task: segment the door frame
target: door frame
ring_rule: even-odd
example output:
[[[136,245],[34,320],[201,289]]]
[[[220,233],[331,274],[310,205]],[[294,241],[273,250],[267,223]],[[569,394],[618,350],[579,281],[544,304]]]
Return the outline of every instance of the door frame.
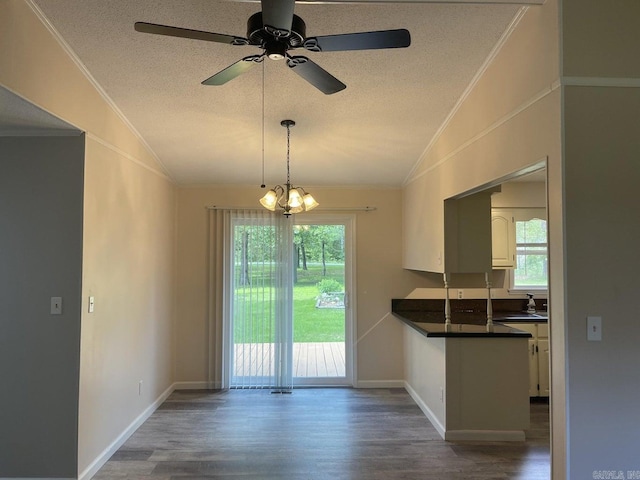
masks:
[[[357,377],[357,367],[356,320],[356,284],[355,280],[356,264],[356,215],[352,214],[317,212],[319,213],[299,214],[294,217],[294,225],[343,225],[345,229],[344,233],[345,275],[345,377],[302,377],[294,377],[294,388],[298,386],[355,386]],[[335,381],[328,382],[331,378]],[[304,382],[299,380],[304,378]]]

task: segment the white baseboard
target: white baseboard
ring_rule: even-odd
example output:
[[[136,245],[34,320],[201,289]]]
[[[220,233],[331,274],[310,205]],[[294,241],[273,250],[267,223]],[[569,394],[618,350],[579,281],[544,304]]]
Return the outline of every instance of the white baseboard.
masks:
[[[407,381],[404,386],[407,391],[444,440],[449,441],[525,441],[525,432],[522,430],[447,430],[428,406],[411,386]]]
[[[525,432],[521,430],[510,430],[506,431],[494,430],[451,430],[446,432],[444,440],[451,441],[526,441]]]
[[[446,430],[444,426],[437,417],[434,413],[427,405],[419,395],[411,386],[408,382],[404,381],[404,387],[412,398],[414,400],[421,410],[443,439],[446,439]]]
[[[109,459],[125,442],[157,409],[169,396],[175,389],[175,383],[169,387],[130,424],[103,452],[79,475],[78,480],[87,480],[93,477],[97,472]]]
[[[174,382],[174,390],[204,390],[221,389],[221,382],[196,381],[190,382]]]
[[[75,480],[74,478],[68,477],[70,478],[64,477],[0,477],[0,480]]]
[[[404,388],[405,384],[404,380],[365,380],[361,381],[357,381],[354,388]]]

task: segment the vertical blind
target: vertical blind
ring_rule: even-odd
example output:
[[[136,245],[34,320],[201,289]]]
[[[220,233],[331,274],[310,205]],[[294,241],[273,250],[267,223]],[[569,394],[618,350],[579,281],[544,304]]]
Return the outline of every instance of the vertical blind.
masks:
[[[268,388],[284,391],[292,389],[292,352],[293,346],[292,303],[292,275],[293,271],[292,252],[293,239],[292,220],[281,215],[262,210],[212,210],[213,221],[221,227],[214,241],[224,242],[225,248],[212,250],[225,257],[213,263],[217,269],[222,269],[222,294],[218,297],[223,301],[222,316],[225,351],[223,367],[226,371],[226,386],[233,388]]]

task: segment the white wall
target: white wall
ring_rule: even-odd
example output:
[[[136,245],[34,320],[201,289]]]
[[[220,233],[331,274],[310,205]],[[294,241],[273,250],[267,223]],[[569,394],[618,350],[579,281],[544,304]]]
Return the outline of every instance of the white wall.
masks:
[[[0,306],[0,377],[2,384],[0,398],[0,477],[43,477],[76,478],[81,298],[83,182],[84,166],[84,135],[71,137],[38,137],[0,138]],[[50,315],[50,298],[63,297],[62,315]]]

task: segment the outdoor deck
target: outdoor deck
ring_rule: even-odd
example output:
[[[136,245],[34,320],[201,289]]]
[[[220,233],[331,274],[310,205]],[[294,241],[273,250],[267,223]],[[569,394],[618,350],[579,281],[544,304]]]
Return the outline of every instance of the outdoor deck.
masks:
[[[293,343],[293,378],[300,377],[308,378],[323,377],[344,377],[346,372],[345,365],[345,347],[344,342],[324,342],[320,343]],[[235,366],[235,377],[269,375],[273,375],[273,344],[264,343],[260,344],[234,344]]]

